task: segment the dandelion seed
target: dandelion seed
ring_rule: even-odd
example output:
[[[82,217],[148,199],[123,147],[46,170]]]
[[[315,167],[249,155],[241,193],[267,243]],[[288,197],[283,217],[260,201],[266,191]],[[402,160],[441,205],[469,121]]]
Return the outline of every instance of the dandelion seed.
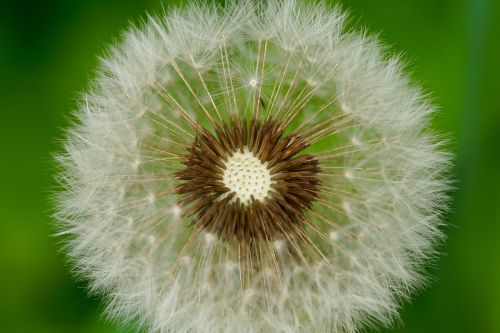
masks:
[[[152,18],[142,27],[129,30],[120,44],[103,60],[100,72],[77,114],[80,120],[69,132],[64,153],[60,155],[62,191],[58,197],[57,217],[63,235],[70,235],[66,247],[78,273],[90,281],[91,290],[102,293],[108,301],[107,313],[124,321],[136,318],[151,332],[197,333],[202,332],[283,332],[354,332],[374,322],[389,326],[396,317],[400,299],[406,298],[422,282],[422,263],[434,254],[433,245],[439,238],[440,213],[446,206],[448,154],[442,151],[440,140],[425,129],[432,109],[419,90],[408,83],[397,58],[387,60],[376,40],[361,33],[344,32],[345,14],[337,8],[289,0],[269,1],[264,6],[249,2],[230,3],[224,9],[214,6],[191,5],[160,18]]]
[[[257,88],[259,83],[258,79],[254,78],[251,78],[249,82],[249,86],[254,89],[255,88]]]

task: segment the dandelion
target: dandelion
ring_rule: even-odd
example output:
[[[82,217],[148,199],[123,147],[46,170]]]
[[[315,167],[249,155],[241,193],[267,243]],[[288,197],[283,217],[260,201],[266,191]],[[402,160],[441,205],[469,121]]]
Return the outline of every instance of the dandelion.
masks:
[[[59,177],[64,189],[57,197],[60,233],[68,236],[66,248],[78,274],[89,281],[91,291],[105,296],[109,316],[125,321],[136,320],[151,332],[195,333],[200,332],[353,332],[372,324],[390,325],[397,317],[398,307],[423,280],[423,264],[434,255],[433,245],[440,237],[440,214],[446,206],[448,156],[438,137],[427,129],[429,115],[434,111],[419,89],[409,83],[398,57],[387,57],[375,38],[344,28],[345,14],[338,8],[286,0],[261,5],[251,2],[228,3],[225,8],[196,4],[175,10],[161,18],[149,18],[146,23],[125,33],[122,42],[106,56],[89,92],[83,96],[75,125],[68,131]]]

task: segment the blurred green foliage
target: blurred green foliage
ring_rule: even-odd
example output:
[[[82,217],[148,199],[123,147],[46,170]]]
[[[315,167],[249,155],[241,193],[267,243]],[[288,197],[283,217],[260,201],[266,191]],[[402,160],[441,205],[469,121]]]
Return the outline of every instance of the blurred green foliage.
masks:
[[[100,300],[87,296],[84,283],[74,281],[59,249],[60,239],[55,237],[51,219],[50,193],[54,189],[52,153],[60,148],[60,139],[81,91],[87,87],[98,62],[98,57],[130,22],[139,22],[147,11],[158,13],[168,9],[172,2],[111,0],[50,0],[40,1],[2,0],[0,4],[0,150],[1,154],[0,169],[0,331],[12,333],[79,333],[130,332],[133,328],[113,326],[101,317],[103,305]],[[404,51],[414,78],[423,85],[440,107],[440,112],[433,118],[433,126],[450,137],[456,157],[454,173],[457,189],[453,194],[452,211],[448,215],[447,240],[442,249],[443,255],[429,271],[434,278],[429,288],[415,296],[414,302],[404,305],[401,324],[388,332],[482,332],[491,333],[500,332],[500,95],[500,0],[426,0],[415,1],[385,0],[346,0],[342,2],[353,15],[352,22],[375,32],[397,52]]]

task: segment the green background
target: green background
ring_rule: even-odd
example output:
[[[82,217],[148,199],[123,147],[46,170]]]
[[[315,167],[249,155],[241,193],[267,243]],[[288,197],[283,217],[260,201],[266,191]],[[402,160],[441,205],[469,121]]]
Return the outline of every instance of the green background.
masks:
[[[87,87],[97,65],[97,58],[130,22],[138,22],[146,11],[159,12],[171,3],[150,0],[146,1],[62,0],[30,1],[0,1],[0,259],[0,331],[12,333],[105,332],[130,332],[133,328],[119,327],[107,322],[101,315],[102,303],[97,299],[87,296],[84,284],[73,280],[59,248],[59,239],[52,236],[50,194],[54,189],[52,153],[60,148],[61,131],[68,123],[79,93]],[[440,107],[440,111],[433,119],[433,127],[450,136],[457,161],[453,172],[457,188],[452,197],[452,212],[448,214],[446,231],[448,239],[442,248],[443,256],[429,269],[434,279],[431,285],[402,309],[402,323],[388,332],[488,332],[500,332],[500,31],[500,0],[421,0],[412,2],[396,0],[345,0],[344,4],[353,14],[353,22],[380,33],[383,40],[399,52],[404,51],[409,60],[413,77],[423,85]]]

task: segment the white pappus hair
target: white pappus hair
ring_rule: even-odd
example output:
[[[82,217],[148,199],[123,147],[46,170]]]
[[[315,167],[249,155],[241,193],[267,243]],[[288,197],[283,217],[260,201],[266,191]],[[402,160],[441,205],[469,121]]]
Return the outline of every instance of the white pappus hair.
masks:
[[[162,18],[150,17],[144,25],[126,31],[121,42],[103,59],[97,77],[81,102],[75,125],[68,132],[63,153],[57,157],[61,167],[58,177],[63,188],[57,196],[56,220],[77,274],[89,281],[91,291],[104,296],[109,316],[125,321],[136,320],[150,332],[174,333],[243,332],[253,333],[342,332],[351,333],[373,324],[390,325],[397,317],[398,306],[423,282],[423,264],[435,255],[434,244],[440,238],[441,213],[446,209],[447,173],[450,158],[438,136],[428,130],[428,120],[434,109],[419,88],[409,83],[398,57],[387,57],[376,39],[344,28],[345,15],[339,8],[290,0],[271,0],[262,5],[250,1],[230,2],[224,7],[195,4],[171,11]]]

